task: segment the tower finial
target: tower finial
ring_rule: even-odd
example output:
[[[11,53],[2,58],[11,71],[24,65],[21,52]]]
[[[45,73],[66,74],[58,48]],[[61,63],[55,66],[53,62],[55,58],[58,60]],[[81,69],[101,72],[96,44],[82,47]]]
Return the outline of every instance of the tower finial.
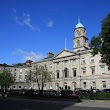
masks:
[[[66,49],[66,37],[65,39],[65,51]]]
[[[80,23],[80,17],[78,15],[78,23]]]

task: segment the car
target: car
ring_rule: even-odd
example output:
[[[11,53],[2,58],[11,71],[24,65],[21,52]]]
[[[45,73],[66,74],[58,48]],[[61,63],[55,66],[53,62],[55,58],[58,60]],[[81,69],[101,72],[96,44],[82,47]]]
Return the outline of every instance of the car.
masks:
[[[110,92],[110,89],[104,89],[103,92]]]
[[[43,92],[43,96],[46,97],[60,97],[61,95],[61,93],[60,92],[53,89],[49,89],[51,90],[46,90]]]

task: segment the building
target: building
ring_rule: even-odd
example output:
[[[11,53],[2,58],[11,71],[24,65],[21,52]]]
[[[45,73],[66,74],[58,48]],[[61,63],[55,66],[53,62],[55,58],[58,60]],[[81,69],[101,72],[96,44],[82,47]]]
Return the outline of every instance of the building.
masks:
[[[13,89],[18,89],[25,88],[29,89],[30,87],[34,89],[38,89],[38,84],[31,81],[32,82],[27,82],[26,80],[26,76],[32,72],[36,67],[38,65],[46,65],[48,69],[51,73],[50,75],[52,80],[50,81],[52,82],[47,82],[44,87],[45,90],[49,89],[53,89],[57,90],[62,89],[69,89],[74,90],[78,88],[86,89],[90,89],[91,87],[95,89],[110,89],[110,71],[108,71],[106,64],[100,62],[101,56],[100,58],[100,53],[94,56],[92,54],[92,50],[89,46],[88,43],[88,39],[86,36],[86,29],[81,23],[79,19],[78,22],[78,23],[74,29],[73,44],[74,49],[72,50],[63,49],[63,50],[56,55],[50,52],[48,52],[48,56],[42,60],[37,62],[33,62],[29,60],[24,64],[22,65],[16,65],[8,66],[0,65],[0,70],[2,70],[5,68],[10,69],[11,72],[15,78],[15,83],[10,87]]]
[[[56,55],[50,52],[48,53],[48,57],[38,62],[33,62],[32,64],[32,68],[36,67],[36,65],[45,65],[49,68],[47,69],[52,72],[51,77],[52,75],[52,81],[45,84],[45,89],[53,89],[57,90],[62,88],[64,89],[68,89],[75,90],[76,88],[89,89],[92,87],[95,89],[103,89],[110,88],[110,71],[108,71],[106,64],[100,63],[100,58],[101,60],[100,53],[94,56],[92,54],[92,48],[91,50],[88,44],[88,39],[86,36],[86,29],[81,23],[79,19],[78,18],[78,23],[74,29],[73,45],[74,49],[72,50],[63,49],[63,50]],[[32,85],[37,89],[37,84]]]
[[[30,71],[30,65],[26,63],[27,64],[19,64],[21,65],[16,64],[14,65],[0,64],[0,72],[1,72],[6,69],[7,71],[8,69],[13,76],[14,78],[14,84],[13,84],[8,88],[15,89],[19,89],[24,88],[29,89],[31,85],[28,81],[27,83],[26,77],[27,75]]]

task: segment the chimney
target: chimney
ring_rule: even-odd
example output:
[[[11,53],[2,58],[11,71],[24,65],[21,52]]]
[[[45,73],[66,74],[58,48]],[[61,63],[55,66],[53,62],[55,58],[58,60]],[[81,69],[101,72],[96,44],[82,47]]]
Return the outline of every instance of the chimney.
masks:
[[[48,52],[48,57],[53,57],[55,55],[51,52]]]

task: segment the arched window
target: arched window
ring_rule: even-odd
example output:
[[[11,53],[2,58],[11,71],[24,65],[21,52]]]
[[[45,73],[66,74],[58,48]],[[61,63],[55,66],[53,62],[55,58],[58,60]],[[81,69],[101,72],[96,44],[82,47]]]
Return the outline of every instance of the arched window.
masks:
[[[56,71],[57,75],[56,73],[57,78],[59,78],[59,70]]]
[[[80,40],[78,40],[77,43],[77,47],[80,47]]]
[[[65,78],[68,77],[68,69],[66,67],[64,70],[64,74]]]

